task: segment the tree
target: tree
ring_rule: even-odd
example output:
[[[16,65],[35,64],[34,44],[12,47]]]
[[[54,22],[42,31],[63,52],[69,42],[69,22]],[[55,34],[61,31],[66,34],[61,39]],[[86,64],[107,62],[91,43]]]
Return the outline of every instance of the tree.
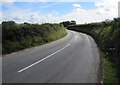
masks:
[[[76,21],[73,20],[69,23],[71,23],[71,25],[76,25]]]
[[[71,24],[70,21],[64,21],[59,24],[63,24],[64,27],[69,27],[67,26]]]
[[[70,25],[76,25],[76,21],[72,20],[73,21],[64,21],[59,24],[63,24],[64,27],[68,27]]]

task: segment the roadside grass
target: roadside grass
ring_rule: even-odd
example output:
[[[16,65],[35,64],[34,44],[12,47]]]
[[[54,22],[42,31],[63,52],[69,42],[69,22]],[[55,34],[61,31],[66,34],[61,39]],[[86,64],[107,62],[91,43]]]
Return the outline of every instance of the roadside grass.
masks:
[[[104,85],[118,85],[119,81],[118,83],[117,70],[117,69],[114,64],[110,61],[108,57],[110,56],[106,53],[105,52],[101,52],[101,56],[103,57],[103,74],[104,76],[103,81]]]

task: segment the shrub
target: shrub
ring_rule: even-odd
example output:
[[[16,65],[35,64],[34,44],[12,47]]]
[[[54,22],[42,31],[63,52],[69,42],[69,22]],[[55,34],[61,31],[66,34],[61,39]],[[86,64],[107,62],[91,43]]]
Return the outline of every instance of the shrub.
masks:
[[[4,54],[13,52],[26,48],[39,45],[47,43],[58,39],[64,37],[67,33],[65,29],[62,25],[58,24],[53,24],[47,23],[39,25],[40,24],[30,24],[26,22],[23,24],[17,24],[13,21],[8,21],[6,22],[2,22],[2,35],[3,33],[2,39],[3,49],[2,53]]]

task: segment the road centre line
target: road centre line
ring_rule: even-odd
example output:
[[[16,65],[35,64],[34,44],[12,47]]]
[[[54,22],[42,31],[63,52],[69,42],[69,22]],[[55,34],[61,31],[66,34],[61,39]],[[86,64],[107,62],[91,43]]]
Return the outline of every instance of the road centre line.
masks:
[[[78,37],[78,34],[75,38],[75,41]]]
[[[84,34],[88,42],[90,43],[89,37],[85,34]]]
[[[22,72],[28,69],[29,68],[30,68],[35,65],[43,61],[52,56],[61,51],[70,45],[71,44],[67,44],[67,45],[55,52],[40,60],[24,68],[18,71],[18,73]]]

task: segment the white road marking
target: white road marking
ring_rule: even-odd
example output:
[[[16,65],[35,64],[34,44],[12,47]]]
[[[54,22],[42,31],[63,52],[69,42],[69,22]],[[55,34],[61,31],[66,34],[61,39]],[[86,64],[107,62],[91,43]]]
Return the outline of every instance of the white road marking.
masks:
[[[86,37],[88,42],[90,43],[90,41],[87,35],[85,34],[84,34]]]
[[[52,56],[61,51],[70,45],[71,44],[67,44],[66,46],[53,53],[42,59],[26,67],[18,71],[19,73],[29,68],[30,68],[35,65],[43,61]]]
[[[75,38],[75,41],[78,37],[78,34]]]

